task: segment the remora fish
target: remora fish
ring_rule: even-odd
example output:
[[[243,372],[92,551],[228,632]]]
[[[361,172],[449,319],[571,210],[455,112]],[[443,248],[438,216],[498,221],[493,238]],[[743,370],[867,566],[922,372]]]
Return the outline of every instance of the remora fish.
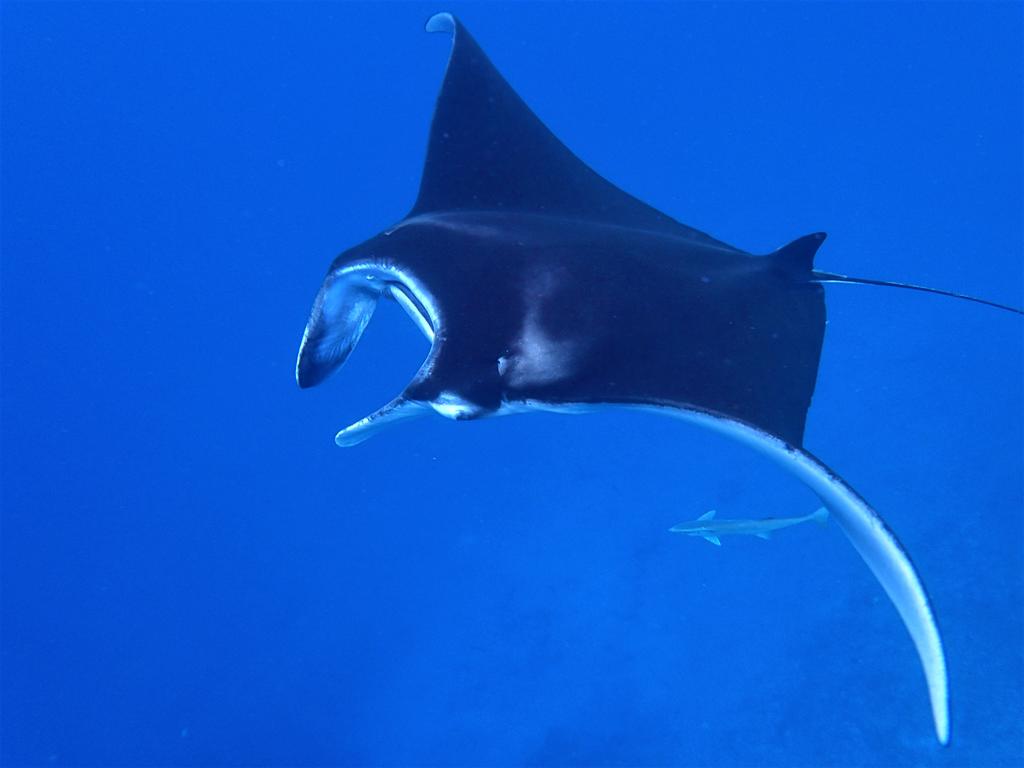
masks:
[[[680,418],[735,438],[768,456],[807,485],[822,501],[894,604],[914,644],[926,678],[936,736],[943,745],[949,740],[949,696],[945,655],[929,597],[906,551],[872,506],[835,472],[802,447],[805,423],[816,381],[825,325],[824,283],[863,283],[940,293],[1023,314],[1020,309],[937,289],[822,272],[812,264],[826,234],[810,233],[766,255],[754,255],[681,223],[611,184],[574,155],[537,117],[500,74],[464,26],[452,14],[440,13],[429,19],[426,30],[451,35],[452,49],[434,113],[418,197],[407,217],[334,259],[315,299],[299,348],[295,377],[300,388],[315,386],[341,367],[361,337],[380,298],[400,304],[431,343],[429,354],[408,387],[390,403],[337,433],[337,445],[353,446],[395,423],[434,412],[457,421],[537,410],[580,412],[599,406],[627,406]]]
[[[721,546],[720,535],[750,535],[767,540],[774,531],[811,521],[824,525],[828,518],[828,510],[823,507],[808,515],[799,517],[754,519],[715,519],[716,511],[712,510],[702,515],[696,520],[677,524],[668,530],[672,532],[701,537],[717,546]]]

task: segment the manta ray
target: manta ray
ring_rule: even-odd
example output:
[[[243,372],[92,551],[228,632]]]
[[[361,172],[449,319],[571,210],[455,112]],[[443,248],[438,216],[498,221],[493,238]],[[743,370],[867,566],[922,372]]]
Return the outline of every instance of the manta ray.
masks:
[[[381,409],[336,433],[337,445],[353,446],[396,422],[434,412],[457,421],[537,410],[574,412],[614,405],[653,410],[729,435],[771,457],[816,493],[891,599],[913,641],[925,675],[936,736],[945,745],[950,733],[949,689],[945,654],[930,599],[908,554],[878,513],[842,478],[803,447],[805,424],[817,377],[826,318],[823,282],[848,282],[895,286],[944,294],[1020,312],[1014,308],[948,291],[815,271],[813,260],[826,234],[806,235],[765,256],[751,254],[677,221],[614,186],[576,157],[538,118],[499,73],[464,26],[450,13],[430,17],[425,29],[452,35],[452,49],[434,112],[419,194],[409,215],[380,234],[340,254],[331,265],[316,297],[299,349],[295,375],[300,388],[315,386],[346,362],[382,297],[400,304],[431,343],[427,357],[406,390]]]

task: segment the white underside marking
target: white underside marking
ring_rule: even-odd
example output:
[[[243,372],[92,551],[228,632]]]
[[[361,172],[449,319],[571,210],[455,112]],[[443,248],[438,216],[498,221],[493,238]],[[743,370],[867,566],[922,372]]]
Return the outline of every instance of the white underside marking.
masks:
[[[506,359],[506,363],[503,367],[499,359],[499,373],[507,382],[510,387],[519,388],[549,384],[571,375],[575,355],[576,345],[573,341],[555,339],[546,334],[540,322],[538,308],[532,306],[527,313],[521,333],[515,343],[514,354]]]
[[[446,418],[458,420],[474,418],[481,415],[482,409],[477,405],[465,399],[453,392],[446,391],[440,393],[435,401],[428,403],[435,411]]]
[[[560,403],[552,403],[544,401],[527,399],[529,400],[505,401],[493,415],[498,416],[516,415],[525,413],[546,412],[571,415],[589,413],[599,409],[614,407],[606,404],[597,404],[575,403],[566,404]]]

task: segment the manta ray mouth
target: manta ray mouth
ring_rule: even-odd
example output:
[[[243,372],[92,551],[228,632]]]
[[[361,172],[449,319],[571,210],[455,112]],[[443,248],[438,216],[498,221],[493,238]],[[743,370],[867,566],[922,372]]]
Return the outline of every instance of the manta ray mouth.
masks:
[[[381,298],[390,298],[403,308],[415,325],[431,343],[431,349],[412,382],[429,374],[437,349],[436,341],[443,321],[437,302],[417,276],[410,271],[393,265],[370,262],[353,262],[332,270],[325,280],[316,298],[301,342],[296,365],[296,380],[300,387],[314,386],[342,367],[362,336]],[[339,431],[334,439],[339,446],[356,445],[374,435],[381,428],[431,410],[429,404],[412,401],[399,396],[378,410]]]
[[[396,282],[389,285],[389,296],[403,308],[414,323],[428,340],[433,344],[436,334],[435,324],[431,317],[438,313],[428,311],[424,301],[424,296],[408,285],[402,282]]]

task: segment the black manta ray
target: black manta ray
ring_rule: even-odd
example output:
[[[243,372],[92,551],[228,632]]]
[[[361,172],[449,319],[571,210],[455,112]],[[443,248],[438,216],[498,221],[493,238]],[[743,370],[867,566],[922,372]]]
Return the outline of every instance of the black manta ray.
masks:
[[[419,195],[411,212],[391,229],[343,253],[333,263],[316,298],[299,350],[296,375],[300,387],[316,386],[345,362],[383,296],[399,302],[431,342],[430,353],[407,389],[390,404],[336,434],[338,445],[354,445],[394,422],[434,411],[455,420],[535,410],[576,411],[609,404],[652,409],[732,435],[772,457],[816,493],[885,589],[910,634],[925,672],[937,738],[944,745],[949,739],[948,679],[943,647],[928,597],[909,557],[883,520],[855,490],[802,447],[806,417],[816,382],[825,324],[824,282],[857,282],[913,288],[994,304],[948,292],[818,272],[812,262],[825,234],[805,236],[766,256],[755,256],[678,222],[617,188],[584,164],[553,135],[505,81],[461,23],[445,12],[429,19],[426,30],[452,33],[453,48],[435,110]]]

